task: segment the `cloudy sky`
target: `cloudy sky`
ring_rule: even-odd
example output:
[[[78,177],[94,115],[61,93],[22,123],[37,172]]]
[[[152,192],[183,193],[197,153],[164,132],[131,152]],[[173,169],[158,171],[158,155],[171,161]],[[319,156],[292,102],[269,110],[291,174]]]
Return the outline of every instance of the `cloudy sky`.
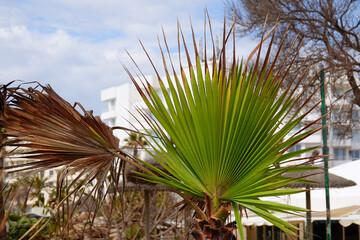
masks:
[[[87,109],[93,109],[96,114],[100,114],[106,108],[106,104],[100,102],[100,90],[106,88],[130,82],[120,62],[130,65],[130,61],[126,54],[128,50],[146,74],[151,74],[151,69],[138,41],[140,39],[155,60],[159,60],[157,48],[157,36],[161,34],[161,27],[165,30],[170,47],[175,49],[176,43],[176,24],[178,19],[186,35],[190,34],[189,19],[190,15],[196,32],[202,32],[204,9],[207,8],[213,23],[214,32],[221,33],[224,10],[224,3],[220,0],[175,0],[171,1],[159,0],[134,0],[130,1],[120,0],[28,0],[1,0],[0,5],[0,83],[6,83],[15,79],[20,79],[26,81],[38,81],[43,84],[49,83],[61,96],[71,103],[79,102]],[[246,54],[252,44],[244,40],[242,46]]]

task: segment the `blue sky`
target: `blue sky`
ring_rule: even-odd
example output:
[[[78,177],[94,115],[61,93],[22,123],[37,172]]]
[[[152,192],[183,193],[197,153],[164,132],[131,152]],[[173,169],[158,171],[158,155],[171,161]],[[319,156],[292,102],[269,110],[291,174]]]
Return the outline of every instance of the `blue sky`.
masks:
[[[165,30],[170,47],[176,48],[176,24],[179,19],[186,36],[190,34],[189,19],[190,15],[196,32],[202,32],[204,9],[208,8],[215,33],[221,33],[224,10],[224,5],[222,1],[216,0],[177,0],[173,1],[147,0],[135,0],[131,1],[117,0],[36,0],[5,0],[0,2],[0,82],[5,83],[15,79],[20,79],[26,81],[38,81],[43,84],[49,84],[63,97],[71,103],[79,102],[88,110],[93,109],[96,114],[100,114],[106,108],[106,104],[100,102],[100,90],[125,83],[130,81],[119,61],[131,66],[125,50],[129,51],[146,74],[152,73],[149,63],[138,42],[139,37],[155,60],[159,59],[159,53],[157,49],[157,36],[161,34],[161,27]],[[244,40],[242,44],[245,54],[251,49],[252,43]]]

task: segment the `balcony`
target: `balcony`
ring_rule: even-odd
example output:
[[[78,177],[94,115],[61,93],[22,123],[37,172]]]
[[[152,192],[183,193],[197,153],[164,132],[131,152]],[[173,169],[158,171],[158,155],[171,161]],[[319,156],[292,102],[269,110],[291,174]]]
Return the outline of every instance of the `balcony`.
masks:
[[[334,139],[332,144],[334,148],[335,147],[347,147],[351,148],[353,144],[351,139]]]
[[[106,111],[108,112],[103,112],[101,115],[101,119],[104,120],[108,120],[117,118],[116,117],[116,111]]]

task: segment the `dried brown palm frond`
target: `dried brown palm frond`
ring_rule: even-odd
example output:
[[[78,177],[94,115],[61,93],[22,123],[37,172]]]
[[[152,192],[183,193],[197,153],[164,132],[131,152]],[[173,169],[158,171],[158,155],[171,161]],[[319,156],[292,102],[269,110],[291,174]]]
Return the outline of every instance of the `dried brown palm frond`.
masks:
[[[9,94],[7,94],[11,91],[13,91],[17,88],[15,88],[12,86],[11,85],[16,81],[12,81],[6,84],[0,84],[0,131],[1,143],[0,147],[2,150],[3,144],[3,139],[5,139],[4,130],[4,114],[5,108],[8,104],[9,100]]]
[[[39,84],[33,88],[20,87],[8,90],[10,99],[4,110],[4,124],[7,140],[6,145],[18,149],[24,148],[28,150],[20,155],[29,163],[7,167],[6,172],[13,173],[28,174],[39,171],[58,167],[62,167],[58,176],[57,202],[62,202],[73,193],[71,208],[67,208],[69,218],[80,206],[85,195],[95,195],[98,200],[94,206],[95,212],[107,192],[106,188],[104,182],[111,179],[113,184],[118,184],[125,155],[119,148],[119,140],[114,136],[112,131],[100,118],[85,110],[79,105],[83,112],[81,113],[62,98],[49,86],[43,86]],[[84,192],[84,185],[92,186]],[[58,204],[55,208],[59,208],[62,204]],[[19,157],[10,155],[9,157]],[[61,194],[64,190],[66,194]]]
[[[38,85],[38,88],[19,88],[18,90],[11,92],[11,102],[5,109],[5,120],[6,136],[10,139],[6,145],[16,147],[22,147],[30,149],[27,154],[21,157],[36,161],[20,166],[11,167],[12,171],[25,170],[33,170],[35,166],[37,171],[66,165],[70,173],[81,171],[108,170],[116,157],[114,154],[120,152],[119,145],[119,141],[113,134],[111,129],[97,117],[93,116],[91,112],[84,111],[83,115],[61,97],[49,86],[44,86]],[[93,177],[99,175],[94,172]],[[37,89],[41,87],[41,91]]]
[[[5,185],[3,182],[4,173],[3,175],[4,157],[5,150],[4,143],[5,143],[4,126],[3,116],[5,105],[6,107],[8,97],[7,92],[7,90],[8,86],[12,83],[9,83],[5,85],[1,84],[0,87],[0,240],[6,239],[6,234],[5,223],[7,219],[6,215],[5,214],[5,202],[3,197],[3,193],[5,189]]]

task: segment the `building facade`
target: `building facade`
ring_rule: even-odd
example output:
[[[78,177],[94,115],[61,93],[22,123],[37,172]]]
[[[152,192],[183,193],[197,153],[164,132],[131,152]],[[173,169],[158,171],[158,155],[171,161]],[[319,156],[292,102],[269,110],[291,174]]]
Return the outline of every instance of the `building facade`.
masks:
[[[360,157],[360,130],[354,123],[351,131],[346,131],[342,124],[338,124],[339,121],[353,121],[355,123],[359,122],[359,109],[353,106],[349,109],[349,105],[346,100],[336,100],[336,104],[331,104],[334,106],[332,111],[328,118],[328,130],[329,166],[332,167],[344,163],[359,159]],[[121,85],[108,88],[101,91],[101,101],[107,103],[107,109],[101,114],[101,118],[106,121],[111,126],[119,126],[128,128],[142,130],[142,125],[146,127],[146,123],[136,110],[140,109],[148,113],[149,111],[146,107],[132,82]],[[288,151],[292,151],[318,146],[321,154],[322,138],[322,133],[320,131],[309,137],[293,147]],[[347,91],[348,85],[337,85],[336,90],[327,89],[327,102],[331,103],[333,99],[337,99],[338,95]],[[320,113],[315,113],[310,115],[305,121],[293,130],[294,133],[301,129],[308,122],[320,117]],[[156,76],[146,76],[147,80],[161,96],[161,89],[157,82]],[[115,134],[119,137],[122,146],[125,140],[128,136],[127,132],[115,130]],[[353,115],[346,120],[342,120],[344,116],[349,114]]]

